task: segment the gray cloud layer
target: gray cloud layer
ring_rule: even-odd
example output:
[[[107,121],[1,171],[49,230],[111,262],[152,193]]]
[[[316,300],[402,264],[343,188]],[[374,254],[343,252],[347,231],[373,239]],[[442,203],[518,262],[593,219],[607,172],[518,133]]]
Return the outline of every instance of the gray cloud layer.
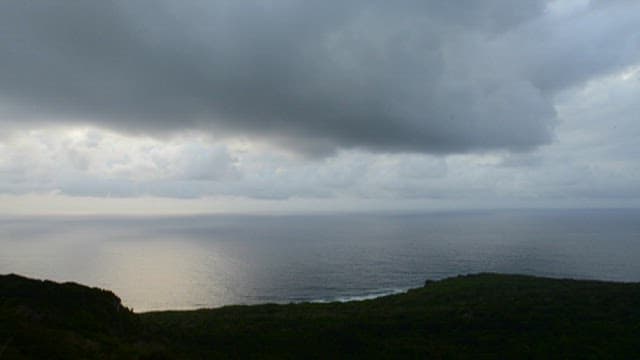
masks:
[[[554,95],[559,91],[639,61],[640,55],[640,3],[633,1],[598,2],[567,13],[560,5],[546,6],[547,1],[492,0],[488,1],[277,1],[264,2],[214,1],[114,1],[92,2],[62,1],[39,2],[11,0],[0,2],[0,103],[5,106],[4,122],[47,118],[60,122],[83,121],[128,132],[157,134],[186,129],[203,129],[218,134],[239,134],[266,139],[309,154],[325,154],[339,148],[359,147],[379,151],[406,151],[448,153],[502,149],[522,151],[550,141],[555,123]]]

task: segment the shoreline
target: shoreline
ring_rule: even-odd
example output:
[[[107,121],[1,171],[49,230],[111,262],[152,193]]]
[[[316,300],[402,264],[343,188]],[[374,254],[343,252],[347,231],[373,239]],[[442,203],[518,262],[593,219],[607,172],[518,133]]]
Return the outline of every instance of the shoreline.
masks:
[[[638,358],[640,354],[640,283],[558,279],[520,275],[481,273],[424,282],[425,286],[399,293],[361,301],[246,305],[233,305],[207,309],[158,311],[137,313],[125,307],[112,291],[70,283],[58,283],[9,275],[0,275],[0,342],[12,339],[3,351],[8,359],[101,359],[105,358],[134,359],[268,358],[416,358],[588,358],[592,356],[610,358]]]

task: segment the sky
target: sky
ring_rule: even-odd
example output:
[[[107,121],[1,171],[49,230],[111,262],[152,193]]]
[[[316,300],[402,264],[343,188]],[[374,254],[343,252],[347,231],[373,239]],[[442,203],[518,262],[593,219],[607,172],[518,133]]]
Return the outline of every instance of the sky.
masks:
[[[346,0],[336,1],[128,0],[96,2],[7,0],[0,3],[0,214],[157,214],[519,208],[640,207],[640,2],[632,0],[478,1],[416,1]]]

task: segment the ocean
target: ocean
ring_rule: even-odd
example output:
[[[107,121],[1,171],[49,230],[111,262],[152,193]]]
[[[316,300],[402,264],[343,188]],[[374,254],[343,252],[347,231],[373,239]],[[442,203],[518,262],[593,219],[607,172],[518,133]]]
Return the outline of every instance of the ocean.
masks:
[[[31,277],[74,282],[110,289],[122,298],[124,304],[138,311],[216,307],[233,304],[280,303],[308,301],[341,301],[363,299],[399,292],[422,285],[426,280],[480,272],[517,273],[552,277],[628,281],[640,281],[640,210],[619,209],[615,210],[514,210],[314,215],[226,215],[133,217],[75,216],[0,217],[0,274],[16,273]]]

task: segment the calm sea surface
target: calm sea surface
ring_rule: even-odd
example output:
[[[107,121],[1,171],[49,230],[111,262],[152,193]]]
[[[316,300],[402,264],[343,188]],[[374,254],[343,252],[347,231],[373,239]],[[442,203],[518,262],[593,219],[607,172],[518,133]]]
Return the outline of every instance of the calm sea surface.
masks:
[[[237,216],[151,217],[0,217],[0,273],[17,273],[33,277],[76,282],[111,289],[136,311],[214,307],[229,304],[279,302],[344,300],[371,297],[419,286],[426,280],[477,272],[506,272],[548,276],[626,281],[640,281],[640,210],[537,210],[533,211],[490,211],[430,213],[407,215]]]

